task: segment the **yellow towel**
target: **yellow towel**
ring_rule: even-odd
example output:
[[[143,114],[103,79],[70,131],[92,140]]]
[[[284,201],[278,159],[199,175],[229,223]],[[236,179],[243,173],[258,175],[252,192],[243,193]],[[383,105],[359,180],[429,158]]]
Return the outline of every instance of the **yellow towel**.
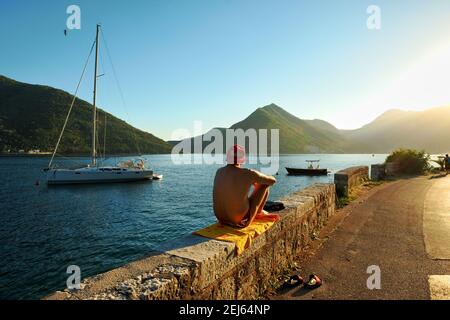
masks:
[[[253,239],[260,235],[270,228],[279,218],[266,217],[268,218],[257,216],[250,225],[244,228],[236,228],[218,223],[216,223],[203,229],[194,232],[194,234],[213,239],[218,240],[226,241],[235,243],[236,247],[236,251],[237,255],[241,254],[244,250],[250,246]]]

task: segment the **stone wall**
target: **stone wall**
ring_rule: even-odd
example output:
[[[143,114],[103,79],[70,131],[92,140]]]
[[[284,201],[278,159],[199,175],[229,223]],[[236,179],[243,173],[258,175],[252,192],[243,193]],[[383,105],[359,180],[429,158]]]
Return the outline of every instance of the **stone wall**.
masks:
[[[385,171],[387,176],[394,176],[398,174],[399,172],[399,164],[396,162],[387,162],[385,165]]]
[[[373,164],[371,165],[370,174],[371,180],[376,181],[383,180],[386,176],[386,168],[385,164]]]
[[[240,255],[236,257],[234,244],[228,242],[211,240],[193,234],[173,241],[160,248],[161,252],[155,253],[148,257],[102,274],[84,280],[79,290],[59,291],[48,296],[44,299],[254,299],[261,296],[282,271],[291,266],[294,260],[335,211],[335,184],[317,184],[292,194],[283,199],[286,209],[280,212],[281,219],[263,234],[255,239],[251,245]]]
[[[351,189],[355,187],[368,180],[368,170],[369,170],[368,166],[358,166],[352,167],[336,172],[334,176],[334,180],[336,187],[336,189],[338,196],[348,196],[351,191]]]

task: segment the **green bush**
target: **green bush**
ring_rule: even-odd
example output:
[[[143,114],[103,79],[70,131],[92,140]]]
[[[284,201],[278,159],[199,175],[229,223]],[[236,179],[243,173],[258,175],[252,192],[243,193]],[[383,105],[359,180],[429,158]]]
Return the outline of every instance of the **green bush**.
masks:
[[[412,174],[422,174],[430,169],[429,159],[429,155],[426,154],[424,150],[420,151],[412,149],[398,149],[393,152],[386,158],[386,162],[396,162],[398,165],[399,173]]]

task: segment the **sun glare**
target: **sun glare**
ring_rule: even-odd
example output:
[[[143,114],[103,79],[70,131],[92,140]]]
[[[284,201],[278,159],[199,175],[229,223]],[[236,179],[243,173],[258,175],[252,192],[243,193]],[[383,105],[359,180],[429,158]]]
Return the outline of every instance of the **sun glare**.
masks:
[[[426,55],[418,59],[416,63],[414,64],[391,83],[379,97],[374,99],[368,104],[368,109],[375,110],[378,114],[382,111],[393,108],[397,108],[407,110],[421,110],[450,104],[450,92],[449,88],[450,82],[450,42],[431,51]]]
[[[351,110],[351,117],[344,113],[334,121],[330,121],[336,124],[338,128],[345,129],[356,129],[371,121],[384,112],[390,109],[400,109],[405,110],[418,111],[436,107],[450,105],[450,42],[448,42],[431,50],[426,54],[418,58],[415,63],[406,68],[397,78],[390,80],[386,79],[386,86],[379,91],[375,92],[362,102],[357,102]]]

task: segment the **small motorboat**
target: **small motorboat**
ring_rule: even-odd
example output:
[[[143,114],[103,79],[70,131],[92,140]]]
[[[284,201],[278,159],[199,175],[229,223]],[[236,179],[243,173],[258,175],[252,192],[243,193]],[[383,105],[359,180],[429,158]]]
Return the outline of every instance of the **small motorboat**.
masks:
[[[286,169],[289,175],[295,175],[316,176],[325,175],[329,174],[327,169],[319,168],[319,167],[318,163],[315,168],[312,164],[321,161],[319,160],[306,160],[309,164],[307,168],[296,168],[286,167]]]
[[[292,168],[286,167],[286,169],[289,175],[303,175],[312,176],[323,175],[327,175],[328,173],[327,169],[318,169],[298,168]]]

